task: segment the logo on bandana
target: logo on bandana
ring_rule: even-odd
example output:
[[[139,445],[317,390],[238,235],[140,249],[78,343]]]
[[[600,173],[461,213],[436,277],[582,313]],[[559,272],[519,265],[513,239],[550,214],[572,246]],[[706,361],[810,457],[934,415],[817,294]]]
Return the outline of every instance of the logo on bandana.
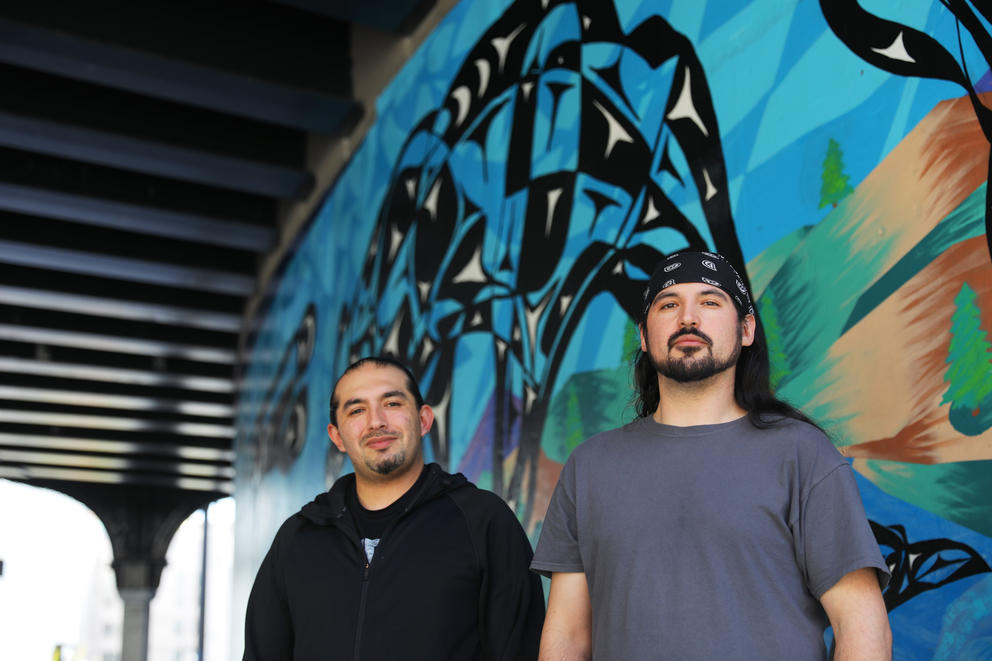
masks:
[[[642,298],[646,300],[650,292],[650,285],[649,285],[647,286],[646,286],[642,296]]]
[[[722,259],[721,256],[716,254],[704,251],[702,251],[702,254],[709,256],[715,259]]]
[[[718,287],[722,289],[723,288],[722,284],[716,281],[701,276],[701,280],[705,283]]]
[[[678,262],[669,265],[665,267],[664,267],[663,271],[667,273],[680,267],[682,263]]]
[[[663,284],[661,288],[662,289],[669,287],[675,284],[675,280],[674,279],[670,279]]]
[[[716,266],[712,261],[708,260],[704,260],[701,262],[702,266],[703,266],[715,272],[717,271],[717,267]]]
[[[736,279],[736,285],[741,292],[743,294],[747,295],[747,291],[740,279]]]

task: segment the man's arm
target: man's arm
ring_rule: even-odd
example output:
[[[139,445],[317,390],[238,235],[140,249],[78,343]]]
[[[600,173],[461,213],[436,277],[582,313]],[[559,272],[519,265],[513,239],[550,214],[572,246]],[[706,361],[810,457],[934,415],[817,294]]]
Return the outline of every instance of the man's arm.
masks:
[[[479,545],[485,552],[485,570],[479,598],[480,629],[485,659],[492,661],[532,661],[536,659],[545,610],[543,587],[539,576],[529,570],[532,553],[531,546],[521,525],[504,501],[494,494],[486,492],[485,498],[491,511],[485,516],[478,510],[470,508],[476,515],[470,518],[470,526],[478,526]],[[464,489],[452,493],[452,497],[460,504],[460,498],[470,498],[477,491]]]
[[[272,661],[291,659],[293,650],[293,630],[286,598],[281,582],[277,576],[275,543],[263,560],[250,593],[245,620],[245,645],[243,661]]]
[[[868,567],[856,570],[845,575],[822,595],[820,600],[832,626],[835,640],[835,661],[855,661],[860,660],[883,661],[891,659],[892,641],[887,612],[879,585],[876,569]]]
[[[591,606],[587,580],[584,572],[553,572],[551,580],[548,608],[541,639],[539,661],[576,661],[592,659],[591,630]]]

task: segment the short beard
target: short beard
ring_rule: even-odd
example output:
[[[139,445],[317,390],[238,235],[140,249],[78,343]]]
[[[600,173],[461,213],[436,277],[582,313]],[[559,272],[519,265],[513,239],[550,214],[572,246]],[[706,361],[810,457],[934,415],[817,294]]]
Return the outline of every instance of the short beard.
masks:
[[[724,361],[717,362],[712,354],[693,360],[691,356],[684,356],[661,364],[652,357],[650,359],[652,365],[659,374],[680,383],[688,383],[702,381],[720,373],[735,365],[739,356],[740,350],[738,349]]]
[[[702,381],[723,372],[737,364],[741,353],[742,325],[738,324],[737,340],[733,351],[725,360],[717,361],[712,353],[712,344],[706,347],[699,347],[687,354],[679,358],[672,358],[663,363],[656,359],[649,347],[647,352],[650,363],[657,373],[679,383],[692,383]],[[695,354],[705,350],[709,351],[708,355],[696,358]],[[702,334],[689,332],[680,334],[693,334],[699,336]],[[681,350],[686,353],[685,349]]]

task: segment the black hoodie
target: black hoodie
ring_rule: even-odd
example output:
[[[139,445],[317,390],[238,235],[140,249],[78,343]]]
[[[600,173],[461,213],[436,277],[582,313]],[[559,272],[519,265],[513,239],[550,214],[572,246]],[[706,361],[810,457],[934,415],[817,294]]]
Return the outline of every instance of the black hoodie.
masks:
[[[532,550],[520,524],[507,506],[497,495],[476,488],[462,474],[448,475],[436,464],[429,464],[427,477],[403,514],[383,535],[371,562],[367,561],[351,516],[347,512],[345,495],[354,483],[354,474],[346,475],[283,523],[260,567],[248,602],[244,661],[333,660],[388,661],[523,661],[536,658],[544,614],[543,590],[538,576],[528,571]]]

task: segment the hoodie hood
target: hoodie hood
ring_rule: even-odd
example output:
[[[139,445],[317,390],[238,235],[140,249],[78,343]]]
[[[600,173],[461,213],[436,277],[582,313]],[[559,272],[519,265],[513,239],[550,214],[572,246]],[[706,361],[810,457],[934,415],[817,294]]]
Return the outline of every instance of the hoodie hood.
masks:
[[[299,514],[313,523],[319,525],[331,525],[346,512],[345,495],[355,482],[355,473],[349,473],[336,480],[330,490],[319,495],[300,510]],[[436,463],[431,463],[426,466],[427,476],[410,505],[410,509],[450,492],[471,485],[462,473],[448,474]]]

